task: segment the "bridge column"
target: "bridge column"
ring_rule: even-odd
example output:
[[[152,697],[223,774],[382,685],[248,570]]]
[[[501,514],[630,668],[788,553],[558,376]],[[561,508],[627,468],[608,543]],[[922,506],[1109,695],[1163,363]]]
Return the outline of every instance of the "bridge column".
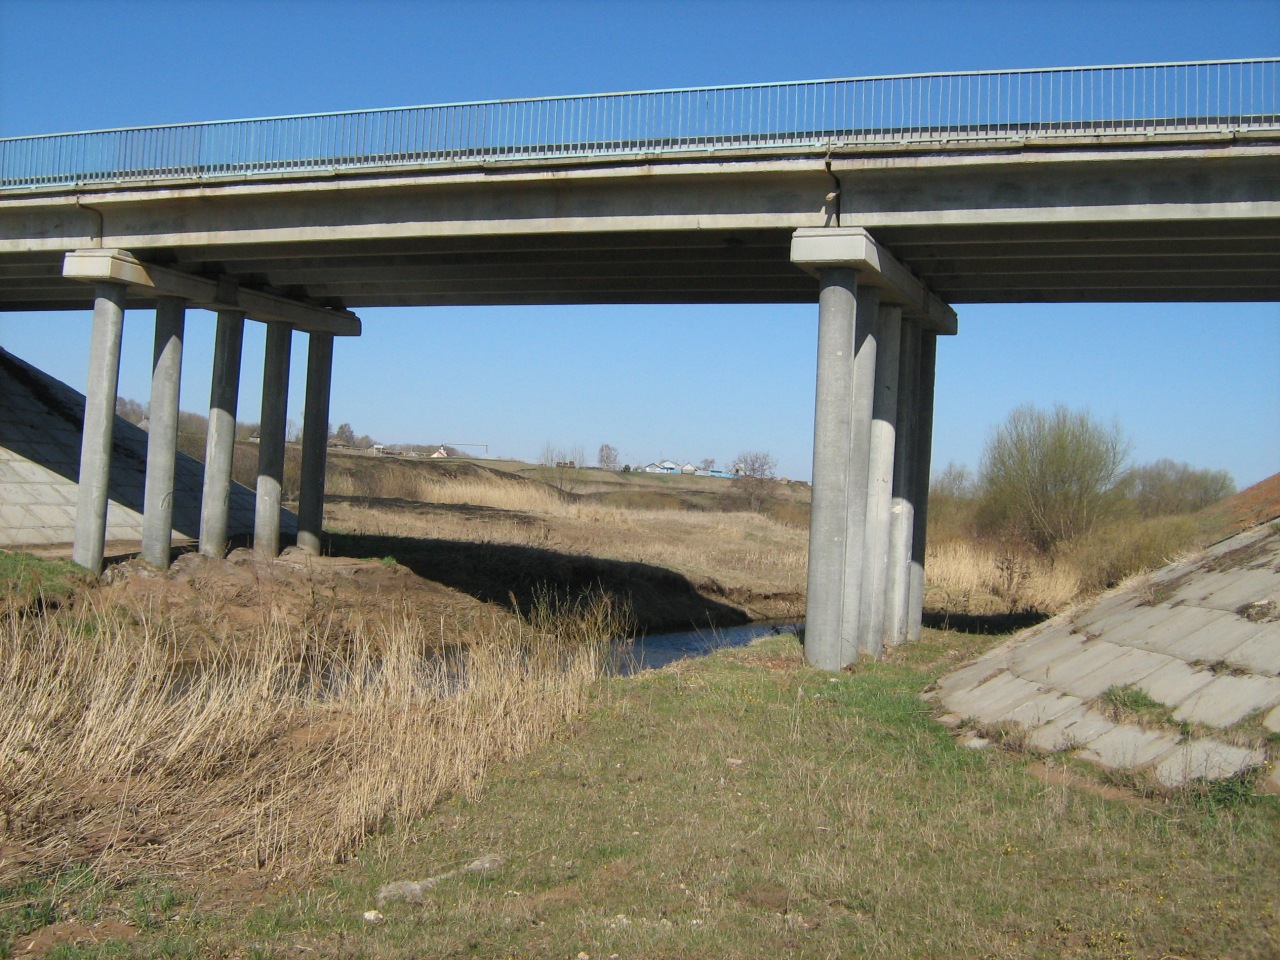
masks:
[[[902,322],[898,387],[897,424],[894,453],[893,491],[891,512],[884,642],[892,647],[907,640],[910,591],[911,553],[915,508],[914,477],[917,427],[919,360],[921,330],[918,321],[904,318]]]
[[[844,493],[846,532],[840,636],[842,648],[842,666],[854,662],[865,645],[863,620],[868,608],[867,579],[868,556],[866,547],[873,441],[873,412],[876,400],[877,359],[881,343],[880,324],[880,290],[865,284],[858,291],[854,338],[853,381],[849,427],[850,431],[848,477]]]
[[[805,655],[810,664],[834,671],[849,662],[841,640],[847,512],[846,494],[849,480],[850,428],[853,388],[853,361],[857,307],[857,273],[852,269],[834,268],[820,271],[817,371],[805,640]]]
[[[79,475],[73,561],[95,573],[101,572],[105,546],[113,431],[118,385],[121,341],[123,328],[126,287],[123,283],[101,282],[96,284]]]
[[[260,557],[275,558],[280,553],[280,515],[286,432],[287,402],[291,343],[293,328],[283,323],[268,323],[263,379],[261,419],[254,536],[254,550]]]
[[[933,424],[937,334],[922,330],[919,361],[917,416],[912,447],[913,451],[912,488],[915,503],[911,552],[910,587],[907,619],[907,641],[915,641],[921,637],[924,587],[924,574]]]
[[[149,423],[145,482],[142,551],[143,560],[159,568],[167,568],[171,562],[174,478],[178,425],[180,384],[186,302],[179,297],[163,296],[157,300],[151,393],[148,415]]]
[[[200,528],[200,554],[221,559],[226,554],[228,542],[228,517],[234,449],[244,323],[244,314],[234,310],[220,310],[217,317]]]
[[[306,392],[303,431],[297,543],[307,554],[320,555],[328,436],[333,348],[333,336],[314,332],[309,335]]]
[[[881,306],[878,317],[873,409],[871,413],[867,513],[864,547],[862,600],[859,613],[858,652],[878,658],[883,654],[889,573],[892,499],[894,472],[902,308]]]

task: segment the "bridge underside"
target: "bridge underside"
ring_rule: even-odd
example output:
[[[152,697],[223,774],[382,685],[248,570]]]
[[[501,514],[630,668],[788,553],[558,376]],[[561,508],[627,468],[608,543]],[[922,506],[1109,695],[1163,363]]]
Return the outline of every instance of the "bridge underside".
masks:
[[[322,311],[398,306],[612,303],[819,303],[819,332],[806,652],[811,663],[833,669],[919,633],[936,335],[956,332],[953,304],[988,302],[1280,301],[1280,142],[1220,140],[1153,144],[1141,138],[1118,147],[1048,150],[1015,144],[951,151],[939,147],[861,156],[713,157],[691,160],[471,167],[126,186],[83,193],[51,189],[0,202],[0,310],[95,309],[96,437],[108,436],[123,309],[157,308],[155,395],[162,391],[175,418],[178,359],[161,366],[164,346],[180,348],[182,303],[214,304],[221,314],[210,416],[234,425],[241,325],[249,302]],[[260,462],[259,514],[274,516],[285,422],[281,386],[288,378],[287,316],[276,314],[268,340],[262,421],[273,459]],[[333,318],[315,319],[310,347],[306,438],[313,438],[310,475],[322,478]],[[111,263],[170,283],[150,286],[70,268],[76,262]],[[303,527],[318,536],[320,512],[315,500],[303,508]],[[279,531],[266,530],[264,552],[275,553]]]
[[[631,303],[812,303],[818,298],[818,281],[790,262],[791,228],[620,232],[344,240],[133,250],[148,261],[205,277],[232,277],[240,285],[323,306],[353,308],[400,306]],[[956,304],[992,302],[1123,302],[1268,301],[1280,299],[1280,221],[1262,219],[1117,223],[938,225],[875,228],[876,238],[944,301]],[[62,251],[7,254],[0,263],[0,310],[88,309],[92,300],[83,284],[62,277]],[[142,294],[130,294],[129,307],[149,307],[155,304]]]

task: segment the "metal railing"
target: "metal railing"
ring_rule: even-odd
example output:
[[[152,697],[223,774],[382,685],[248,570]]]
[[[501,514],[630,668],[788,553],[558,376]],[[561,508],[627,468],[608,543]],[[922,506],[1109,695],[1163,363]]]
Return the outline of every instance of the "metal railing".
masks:
[[[1280,58],[1244,60],[909,75],[482,102],[120,129],[0,139],[0,189],[361,169],[372,167],[673,154],[682,152],[793,148],[833,149],[861,145],[1195,132],[1231,132],[1280,129]]]

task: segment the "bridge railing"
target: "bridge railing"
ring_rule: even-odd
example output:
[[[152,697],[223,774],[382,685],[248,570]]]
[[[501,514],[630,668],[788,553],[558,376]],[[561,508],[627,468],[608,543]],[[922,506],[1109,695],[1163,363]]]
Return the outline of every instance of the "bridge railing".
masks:
[[[407,165],[618,156],[797,147],[836,149],[861,145],[1146,134],[1280,129],[1280,58],[1244,60],[910,75],[495,101],[147,127],[0,139],[0,189],[155,180],[178,180]]]

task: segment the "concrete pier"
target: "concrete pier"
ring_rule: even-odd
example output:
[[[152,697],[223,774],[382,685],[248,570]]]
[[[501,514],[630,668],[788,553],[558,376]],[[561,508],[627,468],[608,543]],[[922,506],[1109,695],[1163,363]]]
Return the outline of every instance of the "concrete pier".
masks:
[[[172,544],[174,476],[177,441],[180,385],[186,303],[181,298],[166,296],[157,301],[151,391],[148,417],[149,421],[144,496],[142,555],[147,562],[159,568],[167,568],[171,562]]]
[[[878,658],[883,652],[887,586],[889,577],[891,511],[894,475],[902,310],[897,307],[881,307],[879,311],[873,406],[871,414],[866,525],[864,539],[862,582],[862,599],[859,612],[858,653]]]
[[[200,530],[199,553],[220,559],[227,552],[227,531],[244,324],[244,314],[237,311],[223,310],[218,313],[215,340]]]
[[[101,572],[104,553],[113,429],[117,393],[126,290],[124,284],[103,282],[96,285],[80,464],[73,561],[96,574]]]
[[[858,291],[854,341],[853,374],[850,421],[848,480],[845,493],[846,515],[846,532],[840,636],[843,667],[857,659],[861,645],[862,617],[866,598],[864,571],[866,564],[866,538],[872,439],[872,414],[874,406],[877,359],[880,340],[880,290],[863,284]]]
[[[840,640],[840,620],[843,604],[849,453],[855,319],[857,312],[857,274],[853,269],[835,268],[820,272],[817,380],[814,435],[812,501],[809,546],[805,650],[807,660],[817,667],[838,670],[845,662]]]
[[[861,655],[879,657],[886,645],[910,634],[912,621],[919,635],[919,611],[912,615],[911,571],[907,568],[914,535],[923,520],[911,509],[916,470],[922,470],[927,486],[933,379],[925,386],[918,382],[920,330],[929,329],[929,348],[936,342],[935,330],[955,333],[955,314],[861,228],[799,229],[792,237],[791,260],[819,279],[818,362],[805,644],[806,659],[814,666],[834,670],[847,666]]]
[[[913,450],[912,486],[914,497],[914,508],[907,632],[907,642],[918,640],[921,636],[924,588],[924,576],[933,422],[937,335],[928,331],[922,331],[919,361],[919,394]]]
[[[885,595],[884,644],[892,646],[905,642],[907,636],[910,589],[911,549],[914,520],[914,464],[918,409],[920,326],[916,320],[902,319],[901,328],[897,415],[894,456],[892,506],[890,512],[890,534]]]
[[[254,552],[263,558],[275,558],[280,553],[280,514],[286,434],[287,402],[292,328],[282,323],[268,323],[263,380],[254,541]]]
[[[328,436],[333,347],[333,336],[311,332],[309,336],[307,376],[302,445],[297,543],[307,554],[320,555]]]

